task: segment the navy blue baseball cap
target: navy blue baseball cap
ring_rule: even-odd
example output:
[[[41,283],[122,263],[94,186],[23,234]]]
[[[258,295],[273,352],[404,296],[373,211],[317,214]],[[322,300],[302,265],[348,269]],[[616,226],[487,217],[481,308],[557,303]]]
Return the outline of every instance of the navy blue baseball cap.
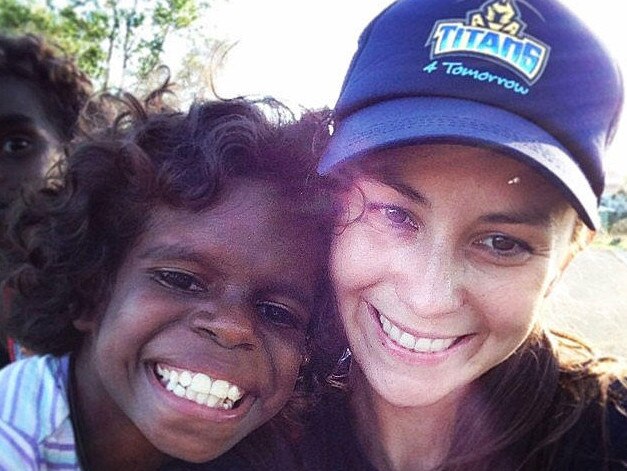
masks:
[[[601,42],[573,12],[556,0],[398,0],[375,17],[363,32],[348,71],[335,110],[333,137],[317,169],[324,175],[337,166],[378,150],[413,144],[442,142],[489,146],[535,167],[560,189],[589,227],[599,228],[597,205],[604,188],[603,156],[615,133],[623,103],[622,78],[617,64]]]

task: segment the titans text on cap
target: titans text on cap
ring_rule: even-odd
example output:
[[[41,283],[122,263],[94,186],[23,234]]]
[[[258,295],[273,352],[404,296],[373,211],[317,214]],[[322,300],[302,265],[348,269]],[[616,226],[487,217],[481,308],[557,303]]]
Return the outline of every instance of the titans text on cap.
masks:
[[[437,21],[426,44],[431,44],[431,59],[453,54],[479,57],[504,65],[524,79],[527,83],[532,84],[541,76],[549,56],[550,48],[532,36],[523,34],[526,26],[522,20],[517,6],[514,0],[490,0],[482,5],[480,9],[468,12],[466,19],[449,19]]]

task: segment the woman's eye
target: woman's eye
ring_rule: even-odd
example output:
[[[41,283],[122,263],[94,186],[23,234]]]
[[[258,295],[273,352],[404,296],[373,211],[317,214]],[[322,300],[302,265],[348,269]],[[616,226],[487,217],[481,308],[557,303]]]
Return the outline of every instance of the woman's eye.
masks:
[[[387,222],[396,227],[403,228],[418,229],[418,225],[412,216],[410,212],[400,207],[393,205],[371,203],[369,206],[370,211],[373,211],[384,216]]]
[[[182,271],[172,270],[158,270],[153,273],[153,279],[162,285],[168,288],[183,291],[196,293],[205,292],[206,290],[204,285],[196,276]]]
[[[8,137],[2,141],[2,152],[9,154],[14,154],[23,152],[27,150],[32,146],[32,142],[28,139],[21,137]]]
[[[531,247],[524,242],[502,235],[492,235],[479,240],[477,243],[500,256],[513,257],[523,254],[528,254],[532,252]]]
[[[286,327],[298,328],[300,324],[298,317],[288,308],[281,304],[273,302],[266,301],[257,303],[257,307],[258,311],[263,318],[274,324]]]

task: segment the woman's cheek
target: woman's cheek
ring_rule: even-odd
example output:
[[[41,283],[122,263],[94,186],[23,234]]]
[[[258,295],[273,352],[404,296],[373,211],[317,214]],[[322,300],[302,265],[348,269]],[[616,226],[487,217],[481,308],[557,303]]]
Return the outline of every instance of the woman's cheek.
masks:
[[[359,223],[354,223],[343,230],[340,234],[336,235],[332,246],[331,257],[331,276],[336,288],[342,289],[354,285],[362,285],[364,281],[378,271],[384,254],[380,246],[359,227]]]

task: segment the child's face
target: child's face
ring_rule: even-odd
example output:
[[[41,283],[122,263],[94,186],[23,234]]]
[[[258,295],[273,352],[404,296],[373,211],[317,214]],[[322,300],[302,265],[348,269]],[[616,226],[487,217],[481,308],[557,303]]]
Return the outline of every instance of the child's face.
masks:
[[[189,461],[205,461],[215,458],[278,413],[292,394],[299,370],[316,286],[324,262],[316,229],[267,183],[245,180],[213,207],[200,213],[161,207],[152,214],[149,227],[128,255],[119,272],[108,303],[96,320],[85,318],[76,322],[78,328],[87,332],[86,342],[77,361],[78,382],[84,411],[112,410],[108,423],[102,415],[90,418],[105,430],[109,425],[115,433],[128,428],[136,441],[139,432],[160,452]]]
[[[60,152],[58,132],[47,115],[42,102],[41,92],[34,86],[29,83],[10,76],[1,76],[0,81],[0,207],[8,205],[19,193],[20,188],[26,183],[41,178],[51,163],[55,155]]]

